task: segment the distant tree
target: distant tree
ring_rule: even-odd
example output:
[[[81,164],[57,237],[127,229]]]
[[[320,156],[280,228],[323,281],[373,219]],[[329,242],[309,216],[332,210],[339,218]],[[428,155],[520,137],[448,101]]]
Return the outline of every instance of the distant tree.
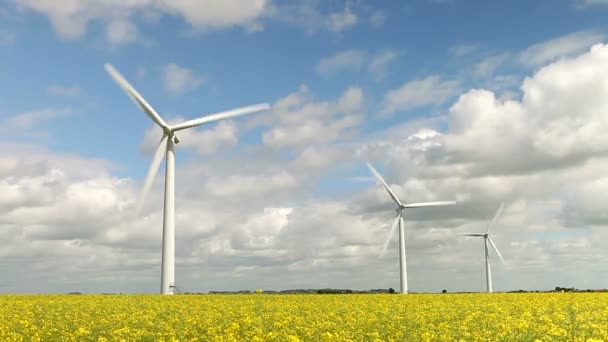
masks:
[[[263,290],[259,288],[255,290],[255,293],[259,293],[258,294],[263,292]]]
[[[448,292],[445,288],[444,290],[443,288],[442,293],[447,293]]]
[[[555,288],[556,293],[557,292],[561,292],[562,290],[562,288],[558,286],[556,287]]]
[[[389,288],[388,291],[390,294],[394,294],[395,292],[396,291],[392,288]]]

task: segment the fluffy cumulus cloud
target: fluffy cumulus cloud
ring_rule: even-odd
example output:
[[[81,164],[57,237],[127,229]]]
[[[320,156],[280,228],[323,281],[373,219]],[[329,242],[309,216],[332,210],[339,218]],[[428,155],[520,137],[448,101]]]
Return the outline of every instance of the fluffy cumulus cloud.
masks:
[[[608,1],[606,0],[573,0],[573,2],[574,6],[580,9],[583,9],[591,7],[608,5]]]
[[[519,58],[522,63],[529,66],[537,66],[554,60],[561,57],[566,57],[581,53],[593,45],[603,41],[605,35],[599,32],[589,31],[580,31],[552,39],[548,41],[533,45],[520,53]]]
[[[521,82],[521,96],[503,100],[488,89],[467,90],[451,101],[445,117],[412,119],[368,134],[357,129],[367,107],[363,91],[353,85],[334,98],[321,99],[305,86],[275,102],[270,114],[193,130],[181,142],[200,139],[200,146],[235,142],[230,154],[207,152],[186,157],[178,163],[176,185],[177,286],[184,291],[254,288],[276,289],[313,287],[374,288],[398,287],[397,238],[392,236],[386,254],[379,255],[394,216],[394,205],[384,189],[373,181],[363,163],[367,159],[377,166],[402,202],[458,199],[457,206],[408,210],[405,215],[409,283],[412,291],[484,290],[483,245],[479,239],[461,237],[457,233],[483,231],[502,201],[506,207],[491,232],[506,261],[501,263],[492,255],[495,289],[547,289],[557,286],[604,287],[608,256],[602,243],[608,238],[608,219],[602,207],[608,188],[608,142],[602,133],[607,131],[608,45],[596,45],[586,52],[545,65]],[[3,144],[0,159],[0,236],[5,242],[0,247],[1,265],[8,281],[0,284],[1,291],[40,291],[157,292],[159,277],[163,179],[159,176],[138,218],[132,214],[140,181],[113,175],[116,166],[105,161],[49,152],[40,148]],[[260,132],[261,144],[238,145],[239,133]],[[414,101],[413,87],[406,87],[405,96],[418,105],[433,103],[429,94],[418,94],[423,100]],[[334,182],[337,178],[361,177],[368,182]],[[395,110],[407,110],[406,102],[396,101]],[[431,79],[430,83],[443,84],[440,78]],[[319,192],[321,184],[333,191]],[[437,87],[425,88],[432,94]]]
[[[181,0],[177,1],[161,0],[144,0],[126,1],[112,0],[86,1],[68,0],[60,3],[50,0],[12,0],[19,11],[37,13],[47,17],[56,33],[62,38],[71,40],[82,38],[96,24],[101,24],[105,41],[115,45],[122,45],[135,42],[149,43],[149,39],[140,30],[141,24],[155,22],[165,17],[177,17],[196,31],[211,31],[239,27],[249,32],[264,30],[264,21],[272,20],[303,28],[309,35],[321,31],[340,34],[354,27],[360,21],[356,8],[346,3],[343,8],[331,9],[322,9],[321,2],[304,0],[285,2],[262,0],[231,0],[223,1],[203,0]],[[381,22],[382,18],[376,18],[374,22]]]
[[[361,68],[364,62],[365,57],[363,52],[358,50],[348,50],[339,52],[332,56],[322,59],[317,66],[316,69],[318,73],[325,74],[333,73],[346,70],[357,70]]]
[[[389,66],[406,53],[401,50],[385,49],[373,54],[367,53],[361,50],[352,49],[350,50],[340,51],[333,55],[328,57],[322,58],[316,67],[316,71],[320,74],[326,76],[343,72],[357,72],[365,68],[375,80],[381,80],[385,78],[387,74]]]
[[[352,28],[360,21],[356,6],[348,2],[341,8],[337,8],[322,9],[323,2],[316,0],[297,0],[288,2],[276,1],[269,4],[265,13],[266,16],[275,20],[292,26],[299,27],[305,30],[307,34],[312,35],[324,31],[339,35]]]
[[[358,87],[349,87],[340,98],[332,102],[322,101],[317,103],[307,87],[303,86],[298,91],[279,100],[273,105],[272,114],[279,123],[273,128],[263,133],[263,141],[265,145],[277,148],[294,147],[302,147],[317,144],[325,144],[333,142],[347,135],[360,124],[364,100],[363,91]]]
[[[72,111],[68,108],[46,108],[44,109],[36,110],[24,112],[7,118],[0,122],[1,126],[0,131],[9,136],[19,136],[19,135],[35,133],[44,135],[45,133],[41,131],[40,132],[36,131],[37,128],[49,122],[69,115]]]
[[[64,1],[59,5],[55,1],[23,0],[15,0],[16,8],[26,11],[32,11],[47,16],[58,35],[66,39],[75,39],[84,36],[93,22],[99,22],[104,25],[106,38],[111,43],[127,43],[136,40],[140,34],[137,25],[136,17],[175,16],[181,18],[194,28],[210,30],[228,28],[237,26],[246,27],[254,24],[262,14],[268,3],[264,0],[254,0],[250,1],[232,0],[219,2],[213,1],[194,1],[190,0],[170,1],[139,0],[126,2],[114,0],[90,1]]]
[[[55,85],[51,85],[47,87],[46,92],[51,95],[61,97],[76,97],[84,95],[84,91],[80,87],[76,85],[69,86]]]
[[[368,68],[372,75],[375,79],[380,80],[386,77],[389,65],[396,61],[397,59],[405,54],[403,51],[398,51],[387,49],[382,51],[373,57],[369,63]]]
[[[174,63],[169,63],[162,68],[162,78],[165,89],[170,93],[174,94],[183,93],[194,89],[203,83],[204,79],[189,68],[178,65]]]
[[[383,97],[381,114],[387,115],[402,111],[407,111],[416,108],[432,105],[439,105],[444,103],[455,95],[459,89],[459,82],[451,80],[443,80],[438,76],[430,76],[423,79],[408,81],[398,88],[390,91]]]
[[[462,95],[450,110],[450,125],[452,134],[445,138],[449,143],[446,147],[454,154],[470,160],[493,160],[502,159],[495,151],[501,151],[512,156],[510,168],[523,170],[537,168],[546,168],[583,162],[591,156],[605,153],[608,143],[601,133],[605,129],[608,122],[603,114],[608,109],[602,96],[608,85],[603,79],[608,71],[604,67],[608,51],[604,45],[595,45],[590,52],[576,58],[561,61],[543,68],[532,77],[526,79],[522,86],[523,97],[521,101],[498,101],[493,93],[482,90],[475,90]]]

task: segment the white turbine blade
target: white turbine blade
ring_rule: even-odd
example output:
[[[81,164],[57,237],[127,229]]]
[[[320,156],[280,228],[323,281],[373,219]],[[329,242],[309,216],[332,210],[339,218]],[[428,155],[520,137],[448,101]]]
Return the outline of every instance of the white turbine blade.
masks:
[[[455,201],[435,201],[433,202],[426,202],[412,203],[406,204],[402,207],[407,208],[413,208],[426,207],[443,206],[454,205],[458,203]]]
[[[163,128],[166,132],[169,128],[168,126],[160,116],[146,101],[137,91],[134,87],[130,85],[126,79],[110,64],[104,64],[105,69],[116,82],[139,107],[156,123]]]
[[[173,130],[176,131],[198,126],[203,124],[225,119],[246,115],[261,111],[267,110],[271,107],[267,104],[263,103],[240,108],[222,112],[208,115],[200,118],[187,121],[183,122],[172,127]]]
[[[486,235],[482,233],[481,233],[459,233],[458,235],[467,236],[482,237]]]
[[[494,249],[501,260],[502,261],[504,262],[504,260],[501,254],[497,248],[493,241],[489,236],[488,239],[493,248]]]
[[[386,240],[383,246],[383,248],[380,255],[382,256],[385,252],[391,240],[398,223],[399,222],[400,214],[398,214],[394,221],[392,226],[390,230]]]
[[[368,162],[366,164],[371,171],[376,177],[383,185],[389,194],[390,196],[395,202],[398,206],[402,206],[401,202],[391,189],[377,170]]]
[[[497,219],[501,213],[503,209],[504,205],[504,201],[500,206],[492,220],[488,223],[487,230],[488,234],[490,229],[492,225],[494,225]]]
[[[154,181],[156,175],[160,167],[160,165],[165,155],[167,142],[167,135],[163,135],[163,137],[160,142],[158,146],[145,178],[143,187],[138,200],[136,211],[136,216],[139,216],[140,211],[142,207],[146,197]]]

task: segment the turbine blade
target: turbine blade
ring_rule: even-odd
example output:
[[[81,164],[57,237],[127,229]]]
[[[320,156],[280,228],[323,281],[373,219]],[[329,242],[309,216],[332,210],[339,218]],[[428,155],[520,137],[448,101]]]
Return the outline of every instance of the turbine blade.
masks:
[[[502,202],[499,208],[495,214],[493,218],[488,224],[487,229],[487,233],[489,233],[491,226],[493,226],[498,218],[502,211],[504,206],[504,202]]]
[[[493,241],[489,236],[488,239],[493,248],[494,249],[501,260],[502,261],[504,262],[504,260],[501,254],[497,248]]]
[[[240,108],[222,112],[208,115],[200,118],[187,121],[183,122],[172,127],[173,130],[176,131],[198,126],[203,124],[225,119],[246,115],[261,111],[267,110],[271,107],[267,104],[263,103]]]
[[[169,127],[160,116],[135,89],[134,87],[130,85],[126,79],[111,65],[106,63],[104,66],[106,70],[115,81],[127,94],[148,116],[166,132],[169,130]]]
[[[376,177],[383,185],[391,197],[397,205],[401,207],[402,205],[401,201],[398,198],[391,189],[377,170],[368,162],[366,164],[371,171]]]
[[[143,187],[139,197],[135,213],[138,217],[146,197],[151,188],[162,161],[165,156],[167,141],[167,135],[163,135],[163,137],[160,142],[158,146],[145,178]]]
[[[411,203],[403,205],[404,208],[413,208],[426,207],[443,206],[454,205],[458,203],[455,201],[435,201],[433,202],[427,202]]]
[[[486,235],[482,233],[481,233],[458,233],[458,235],[467,236],[482,237]]]
[[[400,214],[398,214],[395,219],[387,237],[383,246],[383,248],[380,255],[382,256],[385,252],[386,251],[391,240],[398,223],[399,222]]]

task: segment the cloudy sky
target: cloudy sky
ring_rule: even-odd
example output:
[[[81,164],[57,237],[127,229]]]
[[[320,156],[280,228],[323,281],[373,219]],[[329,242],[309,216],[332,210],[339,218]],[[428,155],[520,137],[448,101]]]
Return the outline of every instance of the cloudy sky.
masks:
[[[139,217],[134,214],[139,191],[159,135],[152,123],[115,84],[102,67],[110,61],[170,123],[213,112],[267,101],[273,108],[266,113],[205,126],[181,134],[177,152],[176,207],[176,283],[181,291],[310,288],[330,287],[360,289],[399,287],[396,236],[383,256],[379,256],[394,214],[390,199],[363,164],[369,159],[382,173],[403,201],[457,200],[460,204],[451,208],[423,209],[405,213],[410,291],[479,291],[485,289],[482,240],[462,237],[457,233],[482,231],[502,201],[506,207],[492,232],[506,262],[492,256],[495,290],[547,289],[559,286],[608,289],[608,211],[608,45],[606,19],[608,0],[553,0],[496,2],[452,0],[373,1],[267,0],[134,0],[0,0],[0,273],[0,292],[157,292],[159,288],[163,177],[158,177]]]

